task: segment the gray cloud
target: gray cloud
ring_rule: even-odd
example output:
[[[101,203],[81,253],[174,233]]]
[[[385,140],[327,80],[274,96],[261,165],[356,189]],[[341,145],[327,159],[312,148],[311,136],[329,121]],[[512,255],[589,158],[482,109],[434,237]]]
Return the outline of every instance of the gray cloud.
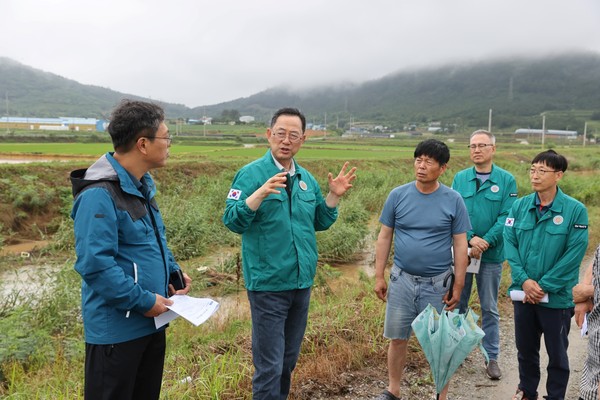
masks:
[[[217,1],[177,0],[167,3],[156,0],[106,0],[102,2],[83,0],[3,0],[0,6],[0,54],[31,66],[88,84],[92,84],[159,100],[195,106],[212,104],[250,95],[274,86],[309,87],[327,83],[356,82],[377,78],[401,70],[452,63],[467,63],[507,56],[527,56],[578,50],[600,52],[600,3],[595,0],[453,0],[396,1],[376,0],[305,0],[301,2],[270,0],[223,0]]]

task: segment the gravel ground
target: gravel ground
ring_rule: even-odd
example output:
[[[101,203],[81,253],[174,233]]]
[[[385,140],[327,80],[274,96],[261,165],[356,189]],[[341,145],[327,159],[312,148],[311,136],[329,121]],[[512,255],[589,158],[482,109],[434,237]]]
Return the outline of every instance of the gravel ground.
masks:
[[[488,379],[484,367],[484,359],[479,350],[473,351],[454,375],[449,392],[450,400],[499,399],[510,399],[513,394],[518,383],[518,370],[516,350],[514,343],[514,328],[511,308],[507,308],[501,320],[501,351],[499,363],[503,373],[502,379],[495,381]],[[344,374],[339,378],[346,383],[343,388],[344,394],[330,395],[314,398],[340,400],[344,399],[367,400],[374,399],[387,385],[387,372],[386,365],[367,368],[361,371]],[[570,337],[569,355],[571,366],[571,373],[566,400],[577,400],[580,375],[587,352],[587,340],[580,337],[579,331],[573,319]],[[424,399],[435,399],[435,389],[433,385],[423,381],[428,378],[423,376],[416,371],[411,371],[408,364],[402,386],[403,400]],[[547,356],[545,358],[542,344],[541,358],[542,372],[542,377],[538,391],[541,400],[546,393],[545,389]]]

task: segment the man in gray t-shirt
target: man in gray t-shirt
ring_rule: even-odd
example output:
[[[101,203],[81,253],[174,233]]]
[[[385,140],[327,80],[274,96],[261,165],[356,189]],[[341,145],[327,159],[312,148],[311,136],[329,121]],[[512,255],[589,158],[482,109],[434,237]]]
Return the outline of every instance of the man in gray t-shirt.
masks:
[[[393,189],[387,199],[380,218],[382,224],[376,247],[376,281],[374,290],[380,299],[387,302],[384,336],[390,340],[388,355],[389,386],[376,400],[398,400],[400,396],[400,385],[405,364],[408,339],[412,333],[411,324],[414,319],[429,303],[441,312],[444,305],[447,310],[453,310],[458,304],[464,284],[467,265],[467,245],[466,233],[471,227],[464,202],[460,194],[437,181],[445,171],[450,157],[448,146],[438,140],[430,139],[418,144],[414,152],[416,180]],[[394,263],[390,275],[389,289],[384,277],[385,269],[393,240],[394,246]],[[445,277],[452,272],[452,247],[455,255],[455,282],[451,293],[444,286]],[[446,400],[448,385],[439,396],[440,400]]]

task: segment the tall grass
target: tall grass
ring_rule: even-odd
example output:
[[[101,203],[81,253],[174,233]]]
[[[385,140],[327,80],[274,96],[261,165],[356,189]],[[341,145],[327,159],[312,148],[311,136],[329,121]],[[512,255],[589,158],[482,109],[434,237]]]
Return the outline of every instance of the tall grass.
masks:
[[[233,293],[221,300],[221,310],[206,323],[196,328],[181,319],[175,320],[167,331],[168,347],[163,384],[163,399],[250,399],[252,366],[250,348],[250,322],[237,257],[240,238],[222,226],[221,219],[226,195],[235,171],[248,160],[194,161],[178,160],[166,168],[153,172],[159,187],[159,202],[168,230],[169,243],[181,265],[194,279],[194,297],[215,296],[225,292]],[[56,269],[34,299],[18,303],[10,301],[0,307],[0,397],[11,399],[70,399],[82,397],[84,351],[79,292],[80,278],[72,269],[72,224],[68,217],[71,200],[66,177],[68,167],[54,166],[58,173],[47,167],[10,167],[0,180],[0,201],[12,205],[20,186],[48,188],[49,199],[22,196],[17,208],[19,212],[43,214],[52,206],[57,206],[54,240],[56,251],[68,251]],[[294,379],[292,399],[307,399],[325,387],[335,394],[345,383],[338,378],[345,372],[385,363],[386,341],[381,337],[384,305],[372,293],[373,281],[364,275],[348,283],[335,276],[335,269],[321,265],[316,281],[306,337]],[[412,157],[395,160],[356,160],[351,163],[359,168],[354,186],[341,201],[339,219],[328,231],[317,234],[321,262],[343,262],[355,259],[369,246],[368,240],[379,227],[374,225],[390,189],[413,180]],[[593,170],[597,165],[597,149],[566,149],[571,165],[561,184],[563,191],[587,204],[590,217],[590,249],[594,249],[600,240],[599,230],[595,226],[600,220],[600,208],[596,197],[600,184]],[[513,173],[518,181],[520,196],[531,192],[526,169],[537,150],[512,148],[496,156],[500,165]],[[418,366],[407,373],[415,384],[432,385],[427,366],[417,346],[412,340],[409,344],[410,364]],[[343,162],[332,160],[306,160],[303,164],[320,182],[323,192],[327,191],[327,172],[337,173]],[[466,151],[457,150],[442,181],[449,185],[455,172],[470,165]],[[207,259],[216,249],[224,249],[221,259]],[[509,278],[505,267],[503,289]],[[3,262],[2,269],[13,263]]]
[[[3,385],[0,389],[0,397],[10,399],[65,399],[82,398],[83,368],[83,343],[80,317],[78,311],[79,297],[72,287],[78,280],[69,263],[59,269],[57,281],[52,284],[52,290],[42,293],[40,301],[17,308],[1,321],[0,331],[8,334],[2,337],[3,358],[2,363]],[[168,346],[163,383],[162,399],[250,399],[252,370],[250,338],[251,329],[248,308],[245,297],[232,297],[222,300],[222,307],[213,318],[197,328],[180,318],[172,322],[167,334]],[[359,282],[341,285],[332,293],[330,286],[315,287],[310,313],[310,319],[295,379],[297,388],[293,392],[293,399],[309,399],[307,392],[299,389],[304,381],[325,382],[346,370],[361,367],[374,351],[382,356],[383,340],[380,333],[383,315],[382,303],[371,295],[372,282],[363,275]],[[67,294],[67,286],[73,294]]]

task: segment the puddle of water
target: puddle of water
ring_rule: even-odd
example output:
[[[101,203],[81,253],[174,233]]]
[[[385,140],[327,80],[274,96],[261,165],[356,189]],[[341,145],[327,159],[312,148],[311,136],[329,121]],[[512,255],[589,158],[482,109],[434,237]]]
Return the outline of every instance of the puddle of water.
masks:
[[[0,164],[21,164],[37,162],[48,162],[52,160],[42,159],[0,159]]]
[[[0,256],[19,255],[25,258],[29,258],[29,253],[35,250],[39,250],[47,246],[49,242],[45,240],[41,241],[23,241],[19,243],[11,245],[7,245],[0,248]]]
[[[17,269],[0,273],[0,296],[16,296],[20,299],[27,299],[49,284],[57,267],[50,265],[24,265]],[[329,285],[334,291],[349,282],[356,282],[359,278],[361,272],[370,276],[374,276],[374,255],[371,247],[367,247],[356,263],[335,264],[331,266],[341,273],[341,277],[329,281]],[[238,319],[248,318],[250,313],[246,290],[241,286],[239,292],[220,297],[207,296],[213,298],[220,303],[220,309],[212,318],[219,324]],[[236,248],[223,247],[207,256],[197,259],[189,266],[182,265],[182,268],[195,268],[199,270],[222,264],[236,254]],[[48,241],[29,241],[3,247],[0,251],[0,255],[14,255],[28,257],[30,252],[40,249],[48,245]]]
[[[332,267],[342,274],[338,279],[330,280],[328,283],[331,289],[335,291],[337,289],[348,283],[357,282],[362,272],[369,277],[374,277],[375,273],[375,251],[376,239],[370,237],[365,240],[365,244],[362,253],[357,255],[357,261],[353,262],[337,264],[332,264]]]
[[[5,299],[9,297],[15,299],[15,305],[34,298],[42,292],[41,288],[48,288],[58,267],[46,264],[40,265],[23,265],[11,270],[0,272],[0,298]],[[11,245],[3,246],[0,250],[0,256],[15,256],[25,258],[30,258],[33,251],[39,250],[48,245],[49,241],[23,241],[23,242]]]
[[[91,159],[84,156],[57,156],[47,155],[43,156],[33,155],[28,156],[18,155],[13,156],[9,155],[2,155],[0,158],[0,164],[23,164],[39,162],[64,162],[86,160]]]
[[[212,298],[220,304],[219,309],[211,318],[218,327],[226,324],[230,321],[235,321],[249,319],[250,317],[250,308],[245,288],[237,293],[229,294],[223,297],[214,297]]]
[[[49,289],[49,286],[54,278],[54,274],[59,267],[47,264],[40,265],[25,265],[13,270],[7,271],[0,273],[0,295],[2,299],[11,298],[16,298],[15,304],[19,304],[27,300],[34,299],[36,295],[44,291],[39,288]]]

